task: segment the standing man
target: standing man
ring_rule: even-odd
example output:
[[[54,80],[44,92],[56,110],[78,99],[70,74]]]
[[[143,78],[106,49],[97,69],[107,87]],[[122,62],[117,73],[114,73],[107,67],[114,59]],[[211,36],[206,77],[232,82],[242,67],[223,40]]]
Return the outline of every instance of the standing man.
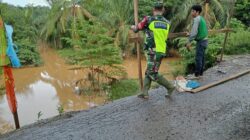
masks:
[[[169,21],[167,20],[162,16],[164,11],[164,7],[162,2],[158,1],[154,3],[153,16],[147,16],[137,25],[132,25],[131,28],[134,32],[137,32],[143,29],[146,35],[144,46],[144,49],[147,60],[147,66],[145,74],[143,89],[142,93],[137,96],[140,98],[148,99],[149,95],[148,94],[148,89],[149,91],[151,85],[151,81],[154,81],[163,86],[168,90],[168,93],[166,93],[165,97],[170,97],[174,89],[174,86],[167,80],[161,75],[159,75],[158,71],[160,67],[161,62],[163,58],[166,54],[166,39],[167,41],[170,25]]]
[[[208,31],[205,19],[201,16],[200,15],[202,11],[202,6],[200,5],[193,5],[191,10],[191,14],[194,19],[193,22],[192,29],[190,34],[188,34],[189,36],[188,40],[189,40],[186,46],[189,50],[190,49],[191,43],[194,39],[197,42],[196,45],[195,65],[195,73],[193,78],[198,78],[203,75],[203,73],[205,62],[205,51],[208,45]]]

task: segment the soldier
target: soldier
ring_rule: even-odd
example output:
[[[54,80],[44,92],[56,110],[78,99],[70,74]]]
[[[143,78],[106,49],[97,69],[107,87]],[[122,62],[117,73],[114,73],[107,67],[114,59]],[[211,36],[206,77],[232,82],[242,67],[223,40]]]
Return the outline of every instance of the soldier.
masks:
[[[138,32],[138,31],[142,30],[145,32],[146,36],[144,45],[144,49],[147,60],[147,66],[145,74],[143,90],[141,94],[138,95],[139,99],[140,98],[148,99],[148,91],[150,87],[152,81],[154,81],[163,86],[168,90],[168,93],[166,93],[165,97],[170,97],[174,89],[174,86],[167,80],[161,75],[158,72],[161,62],[163,58],[166,54],[166,40],[167,40],[170,27],[170,22],[163,17],[164,8],[163,3],[158,1],[154,3],[153,14],[153,16],[147,16],[137,25],[132,25],[131,28],[134,32]]]

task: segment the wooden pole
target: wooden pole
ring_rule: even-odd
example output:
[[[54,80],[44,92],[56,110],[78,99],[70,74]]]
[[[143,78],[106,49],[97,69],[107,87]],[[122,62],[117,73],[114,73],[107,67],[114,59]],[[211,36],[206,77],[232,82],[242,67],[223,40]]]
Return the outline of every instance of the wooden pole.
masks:
[[[226,26],[228,28],[230,28],[230,24],[231,18],[233,14],[234,7],[234,3],[232,0],[232,4],[231,2],[230,6],[228,22]],[[226,45],[228,37],[228,34],[230,33],[226,32],[224,40],[223,47],[221,53],[220,62],[222,62],[223,58],[224,52]]]
[[[217,34],[218,33],[222,33],[235,32],[234,30],[227,28],[223,29],[217,30],[210,30],[208,31],[209,35]],[[186,32],[179,32],[177,33],[170,33],[168,38],[173,39],[179,37],[186,37]]]
[[[205,15],[204,13],[205,17],[205,20],[208,21],[208,15],[209,5],[209,1],[207,0],[205,2]]]
[[[14,112],[13,115],[15,123],[16,129],[19,129],[20,127],[19,123],[18,114],[17,112]]]
[[[244,75],[248,73],[250,73],[250,69],[247,70],[234,75],[227,78],[225,78],[216,82],[214,82],[210,84],[197,88],[190,91],[192,93],[196,93],[207,89],[223,83],[228,81],[239,77]]]
[[[236,32],[234,30],[225,28],[225,29],[215,30],[211,30],[207,31],[209,32],[209,35],[211,35],[219,33]],[[186,37],[186,32],[179,32],[177,33],[169,33],[169,34],[168,38],[171,39],[173,39],[179,37]],[[131,42],[135,42],[141,39],[137,37],[130,37],[129,40]]]
[[[223,46],[221,53],[220,59],[220,63],[223,59],[223,56],[226,45],[228,36],[229,33],[227,32],[226,31],[225,36]]]
[[[142,91],[143,87],[142,75],[141,60],[140,47],[138,43],[138,40],[139,36],[137,32],[136,34],[136,39],[137,37],[135,44],[135,45],[137,49],[137,53],[138,67],[138,72],[139,80],[140,88]],[[138,18],[138,0],[134,0],[134,15],[135,25],[138,25],[138,21],[139,23]]]

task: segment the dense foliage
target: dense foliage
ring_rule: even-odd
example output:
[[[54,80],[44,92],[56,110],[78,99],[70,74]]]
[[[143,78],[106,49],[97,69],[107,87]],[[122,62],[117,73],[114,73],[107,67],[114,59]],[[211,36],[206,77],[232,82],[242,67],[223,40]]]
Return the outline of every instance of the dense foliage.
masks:
[[[235,18],[231,20],[231,29],[232,27],[235,31],[235,32],[230,34],[229,36],[228,43],[225,50],[225,53],[229,55],[238,54],[249,54],[250,52],[250,29],[245,26],[241,21],[237,20]]]
[[[21,39],[23,40],[19,40],[15,43],[17,43],[19,47],[17,54],[18,53],[20,61],[23,65],[29,65],[31,64],[37,66],[41,64],[42,62],[40,61],[42,61],[39,56],[38,49],[37,51],[37,47],[36,45],[31,43],[30,41],[26,39]]]
[[[248,26],[250,26],[250,1],[248,0],[237,0],[235,7],[235,17],[240,20],[245,24]]]
[[[18,55],[23,66],[24,65],[36,65],[40,63],[41,62],[39,54],[37,50],[37,42],[39,39],[40,31],[43,26],[44,26],[46,15],[49,9],[44,7],[34,7],[30,6],[26,7],[17,7],[3,3],[0,3],[1,14],[5,22],[5,23],[10,24],[12,25],[14,29],[13,38],[14,43],[16,44],[19,49],[18,50]]]
[[[67,58],[68,62],[81,66],[82,69],[87,69],[89,77],[83,80],[92,82],[90,86],[94,89],[98,89],[103,83],[110,82],[115,82],[119,78],[124,76],[125,74],[123,67],[119,66],[122,62],[120,53],[120,49],[114,46],[113,39],[107,35],[108,30],[102,27],[102,24],[97,22],[93,23],[91,21],[83,20],[79,20],[76,25],[79,30],[77,30],[77,35],[78,39],[74,38],[66,37],[63,38],[69,46],[73,46],[75,49],[70,48],[64,49],[60,51],[63,56]]]

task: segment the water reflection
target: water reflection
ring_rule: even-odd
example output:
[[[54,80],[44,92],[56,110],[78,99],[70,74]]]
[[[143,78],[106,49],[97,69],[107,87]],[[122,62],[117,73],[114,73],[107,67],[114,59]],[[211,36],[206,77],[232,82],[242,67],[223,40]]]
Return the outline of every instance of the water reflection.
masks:
[[[29,88],[21,94],[18,92],[16,92],[18,104],[18,108],[19,118],[21,125],[30,124],[28,123],[34,122],[38,119],[37,114],[40,110],[43,114],[40,119],[51,117],[57,115],[57,106],[59,103],[56,90],[51,84],[46,83],[42,81],[37,81],[36,83],[29,85]],[[9,122],[13,121],[11,115],[10,117],[11,112],[9,110],[7,103],[6,97],[4,95],[4,101],[0,106],[1,112],[9,112],[1,114],[1,117],[5,120]]]
[[[89,107],[97,106],[105,102],[106,97],[93,94],[91,95],[82,95],[80,96],[73,93],[74,86],[74,82],[84,76],[83,72],[75,70],[76,71],[69,70],[72,66],[65,64],[64,60],[59,57],[54,50],[47,48],[41,50],[41,55],[44,61],[44,66],[40,67],[32,68],[25,68],[17,69],[13,70],[15,81],[15,87],[16,95],[18,103],[18,111],[20,123],[21,126],[35,122],[38,118],[38,112],[42,112],[40,119],[44,119],[50,117],[58,115],[58,107],[61,106],[63,107],[65,111],[81,110],[91,108]],[[14,125],[13,118],[8,106],[7,101],[5,95],[0,95],[0,133],[4,133],[8,130],[13,129]]]

